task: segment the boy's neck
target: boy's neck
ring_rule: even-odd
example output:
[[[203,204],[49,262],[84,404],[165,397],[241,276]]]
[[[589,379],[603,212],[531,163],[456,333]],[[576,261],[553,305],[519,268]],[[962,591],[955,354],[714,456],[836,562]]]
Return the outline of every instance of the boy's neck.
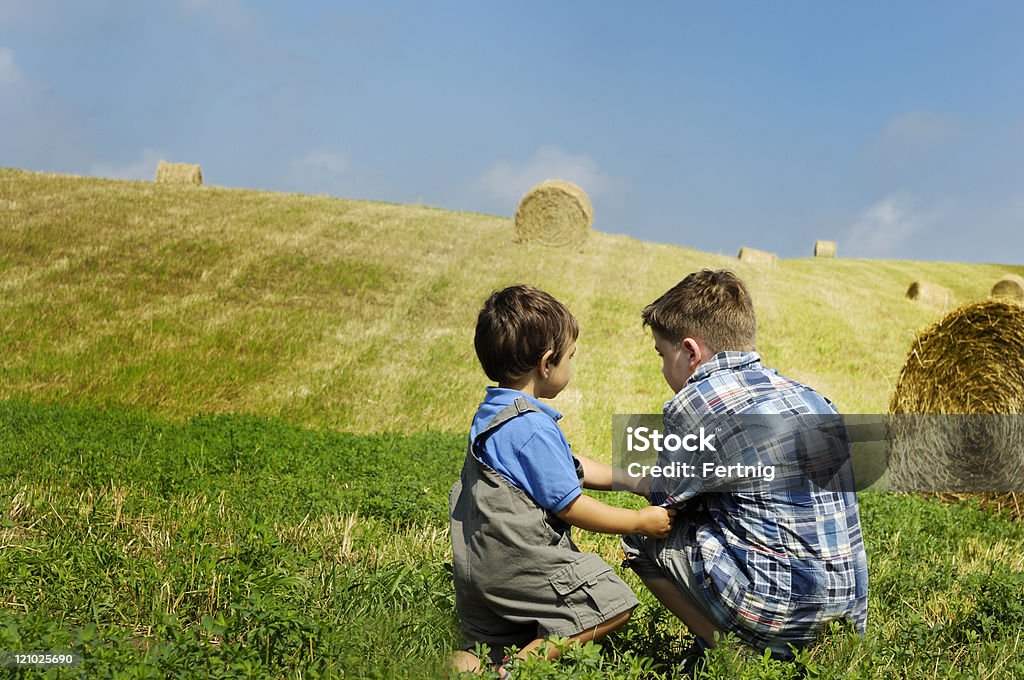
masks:
[[[536,398],[535,387],[536,381],[532,371],[518,380],[506,382],[499,382],[498,386],[499,388],[516,390],[522,392],[528,396]]]
[[[528,396],[535,398],[535,394],[533,382],[531,382],[524,384],[500,383],[498,385],[499,388],[516,390],[521,392]]]

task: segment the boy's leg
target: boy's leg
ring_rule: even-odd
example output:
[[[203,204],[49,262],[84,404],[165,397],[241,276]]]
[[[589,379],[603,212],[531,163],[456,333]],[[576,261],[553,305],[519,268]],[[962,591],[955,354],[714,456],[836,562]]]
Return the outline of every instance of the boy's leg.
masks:
[[[631,608],[592,628],[567,638],[572,643],[585,644],[589,642],[597,642],[603,639],[610,633],[623,625],[630,619],[633,609]],[[517,658],[524,659],[533,654],[545,643],[546,639],[535,639],[523,647],[518,653]],[[557,648],[552,646],[547,649],[546,659],[555,659],[559,653]],[[498,668],[500,677],[505,677],[507,671],[503,668]],[[474,661],[478,661],[475,656],[470,655]],[[464,670],[474,670],[468,668]]]
[[[724,631],[704,613],[693,601],[688,594],[674,584],[669,578],[648,573],[641,573],[640,578],[656,598],[685,624],[687,628],[703,641],[708,647],[715,648],[715,634],[724,635]]]
[[[569,642],[583,644],[603,640],[606,636],[626,623],[631,618],[633,607],[595,626],[568,638]],[[450,663],[453,677],[465,672],[480,674],[487,668],[487,660],[483,660],[467,650],[461,650],[453,653]],[[517,658],[524,659],[534,653],[545,643],[546,639],[540,638],[527,643],[517,654]],[[558,649],[552,646],[548,648],[546,658],[551,659],[558,657]],[[501,677],[505,676],[505,670],[498,665],[498,671]]]
[[[652,547],[653,541],[638,535],[625,535],[621,541],[625,559],[623,566],[631,568],[658,600],[676,616],[708,647],[715,647],[715,633],[724,634],[724,630],[716,623],[704,605],[697,603],[700,596],[692,593],[697,587],[697,582],[682,548],[668,549],[660,542],[657,549]],[[673,535],[678,535],[682,525],[676,525]]]
[[[569,637],[569,642],[583,644],[590,642],[597,642],[603,639],[609,634],[623,625],[629,620],[634,608],[630,608],[611,618],[593,627]],[[486,660],[482,660],[468,651],[456,651],[451,658],[451,667],[454,676],[464,672],[481,673],[486,667]],[[517,654],[517,658],[524,659],[538,651],[541,646],[545,643],[546,639],[540,638],[527,643]],[[552,659],[558,656],[558,649],[552,646],[548,648],[546,658]],[[505,676],[505,670],[499,666],[498,671],[501,677]]]
[[[478,674],[485,668],[480,658],[468,651],[461,650],[453,653],[451,660],[451,665],[452,675],[456,677],[460,674],[466,672]]]
[[[625,624],[630,618],[633,610],[629,609],[594,627],[568,638],[570,642],[577,642],[581,644],[600,641],[610,633]],[[536,651],[545,641],[544,639],[536,639],[528,644],[516,655],[520,658],[525,658]],[[547,658],[552,659],[558,655],[557,649],[550,647],[547,654]]]

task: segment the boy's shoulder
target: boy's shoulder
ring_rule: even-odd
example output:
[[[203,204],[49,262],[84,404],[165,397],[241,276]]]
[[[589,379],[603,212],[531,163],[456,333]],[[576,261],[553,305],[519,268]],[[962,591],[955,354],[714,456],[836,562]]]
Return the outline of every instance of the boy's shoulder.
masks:
[[[470,434],[475,439],[490,425],[494,418],[509,408],[515,416],[503,423],[490,437],[514,448],[522,447],[539,433],[561,437],[562,434],[557,422],[562,416],[557,410],[517,391],[498,388],[488,388],[487,398],[480,405],[474,418]]]
[[[797,381],[786,378],[773,369],[765,367],[757,352],[720,352],[697,369],[687,385],[665,405],[665,413],[694,414],[731,414],[765,412],[774,412],[774,407],[785,401],[779,408],[792,409],[794,402],[804,405],[798,410],[815,411],[822,408],[831,408],[831,403],[816,391]]]

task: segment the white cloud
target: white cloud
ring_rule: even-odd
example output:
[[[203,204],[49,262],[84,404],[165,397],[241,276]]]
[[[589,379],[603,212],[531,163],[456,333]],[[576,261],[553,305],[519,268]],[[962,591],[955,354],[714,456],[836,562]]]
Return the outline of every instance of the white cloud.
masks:
[[[843,244],[843,250],[851,256],[860,257],[892,257],[908,239],[922,231],[937,221],[943,212],[944,208],[933,208],[929,210],[922,210],[914,197],[906,193],[889,194],[863,211],[848,232],[847,237]]]
[[[8,89],[16,86],[23,82],[24,76],[22,72],[15,62],[15,55],[14,50],[6,47],[0,47],[0,89]]]
[[[562,179],[578,184],[591,198],[614,191],[618,183],[601,172],[592,158],[586,155],[573,155],[555,146],[546,146],[537,150],[527,161],[518,165],[505,160],[497,161],[476,180],[476,189],[493,199],[499,200],[508,205],[514,206],[532,186],[549,179]]]
[[[95,163],[90,167],[89,174],[93,176],[114,179],[139,180],[146,181],[154,179],[157,166],[160,160],[169,160],[167,154],[159,150],[147,148],[142,150],[139,159],[125,164],[115,164],[103,162]]]

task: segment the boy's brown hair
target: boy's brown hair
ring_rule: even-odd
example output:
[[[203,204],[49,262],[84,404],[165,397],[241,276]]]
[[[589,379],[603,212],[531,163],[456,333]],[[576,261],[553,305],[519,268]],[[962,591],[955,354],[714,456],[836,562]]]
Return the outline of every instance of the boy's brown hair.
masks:
[[[547,293],[528,285],[516,285],[492,293],[479,313],[476,328],[474,342],[477,355],[487,376],[499,384],[509,382],[536,367],[546,350],[554,350],[550,362],[556,364],[560,362],[565,352],[578,337],[579,329],[577,321],[567,308]]]
[[[744,283],[731,270],[703,270],[692,273],[644,309],[642,315],[644,324],[675,344],[690,336],[703,341],[712,355],[722,351],[751,351],[755,350],[756,322],[751,296]]]

